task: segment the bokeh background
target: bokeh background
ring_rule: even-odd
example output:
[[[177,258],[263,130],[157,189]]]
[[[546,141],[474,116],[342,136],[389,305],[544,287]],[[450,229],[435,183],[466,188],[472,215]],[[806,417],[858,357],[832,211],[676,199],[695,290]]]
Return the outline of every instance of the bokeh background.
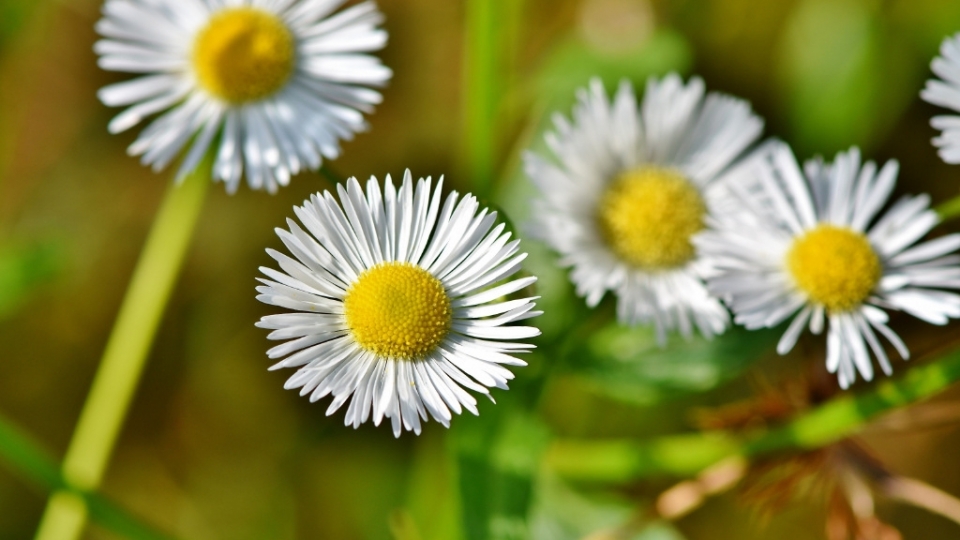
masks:
[[[799,158],[833,154],[857,143],[871,159],[901,161],[899,192],[929,192],[937,203],[960,194],[960,169],[942,164],[930,144],[929,117],[940,112],[918,98],[941,39],[960,29],[960,3],[941,0],[528,0],[511,3],[493,98],[492,146],[482,164],[465,158],[471,89],[464,84],[465,3],[457,0],[380,0],[391,40],[380,56],[396,72],[365,134],[360,134],[329,167],[341,176],[445,175],[448,187],[469,191],[471,174],[486,170],[497,180],[493,200],[522,225],[530,190],[517,166],[521,150],[537,145],[551,110],[568,113],[574,90],[596,74],[611,88],[622,77],[641,87],[647,75],[675,70],[704,77],[708,87],[748,99],[766,120],[766,134],[791,142]],[[268,371],[266,334],[252,323],[274,310],[253,300],[257,266],[272,264],[263,249],[281,247],[273,231],[308,194],[332,187],[326,176],[305,172],[274,197],[242,188],[235,197],[213,188],[106,479],[103,493],[159,528],[186,539],[315,539],[458,538],[461,509],[454,482],[456,471],[441,425],[427,423],[424,435],[394,438],[388,429],[342,427],[342,413],[325,418],[324,408],[281,388],[288,373]],[[65,449],[144,238],[170,176],[152,173],[124,152],[136,132],[109,137],[105,126],[114,113],[96,100],[96,89],[127,76],[98,70],[92,48],[101,3],[95,0],[1,0],[0,5],[0,412],[27,431],[59,460]],[[748,397],[787,378],[813,377],[802,360],[823,354],[813,341],[786,359],[771,357],[728,373],[710,360],[672,366],[649,361],[649,372],[673,370],[680,387],[705,390],[681,396],[604,387],[602,380],[562,371],[551,378],[536,406],[541,428],[568,437],[648,436],[692,430],[699,410]],[[865,444],[891,468],[960,495],[960,432],[955,421],[960,391],[951,391],[934,401],[938,414],[901,413],[900,421],[866,432]],[[577,489],[548,478],[537,492],[535,538],[578,538],[628,519],[676,479],[656,478],[623,486]],[[732,494],[717,496],[680,521],[646,533],[648,539],[823,539],[824,505],[816,500],[798,501],[779,514],[766,518]],[[0,538],[31,538],[47,495],[0,465]],[[564,322],[583,310],[543,249],[531,244],[531,269],[544,275],[544,341],[557,340]],[[881,502],[877,512],[910,539],[960,538],[959,526],[915,508]],[[919,360],[958,333],[958,325],[934,329],[902,318],[895,320]],[[555,359],[542,353],[518,373],[518,386],[547,368]],[[115,538],[95,525],[88,538]],[[630,346],[609,337],[613,349]],[[495,407],[484,402],[481,417]]]

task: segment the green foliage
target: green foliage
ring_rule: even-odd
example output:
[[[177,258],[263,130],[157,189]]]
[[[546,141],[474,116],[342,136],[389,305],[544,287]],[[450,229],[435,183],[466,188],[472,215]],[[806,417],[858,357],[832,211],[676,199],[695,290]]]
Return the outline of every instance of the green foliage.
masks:
[[[873,388],[857,394],[845,393],[797,417],[784,425],[770,429],[760,428],[741,434],[726,431],[704,432],[667,436],[648,440],[556,441],[550,450],[546,459],[554,469],[567,477],[583,480],[625,482],[643,477],[663,475],[691,476],[724,459],[736,456],[753,457],[780,451],[821,448],[855,434],[877,415],[895,408],[907,406],[942,392],[960,379],[960,351],[954,351],[933,363],[914,367],[897,380],[885,380]]]
[[[30,293],[58,273],[63,267],[63,254],[58,244],[51,242],[44,242],[34,244],[14,243],[0,244],[0,320],[12,314],[25,300]]]
[[[669,345],[660,347],[651,328],[631,328],[611,324],[583,337],[568,355],[566,364],[597,392],[626,402],[644,406],[685,394],[707,391],[739,375],[761,357],[768,355],[779,336],[780,330],[747,331],[736,327],[711,340],[698,336],[685,340],[676,335],[671,336]]]
[[[579,540],[601,531],[609,532],[609,538],[628,540],[684,540],[682,536],[670,524],[663,522],[648,522],[637,515],[637,508],[635,503],[625,498],[608,492],[586,493],[575,490],[548,472],[541,475],[537,484],[537,499],[531,516],[533,537],[537,539],[564,540]]]
[[[831,155],[852,145],[870,147],[877,144],[920,91],[916,70],[909,69],[915,60],[904,52],[905,44],[895,35],[884,31],[886,24],[873,4],[867,0],[802,0],[787,23],[780,51],[780,78],[786,94],[792,142],[800,156],[815,154]]]
[[[0,4],[0,48],[16,34],[21,31],[32,11],[44,3],[39,0],[6,0]]]
[[[500,403],[495,410],[484,410],[480,416],[463,418],[454,429],[457,463],[459,478],[463,534],[464,540],[524,540],[530,537],[528,515],[533,496],[535,478],[541,459],[550,439],[549,432],[536,416],[529,413],[515,398],[508,403]]]
[[[590,47],[582,38],[571,36],[559,44],[545,60],[535,79],[536,95],[554,107],[562,109],[567,107],[573,102],[576,90],[586,85],[592,78],[597,77],[609,88],[614,88],[622,79],[630,80],[641,89],[649,76],[674,70],[684,72],[692,64],[692,54],[687,41],[679,34],[668,29],[656,30],[641,46],[617,53],[602,52]]]

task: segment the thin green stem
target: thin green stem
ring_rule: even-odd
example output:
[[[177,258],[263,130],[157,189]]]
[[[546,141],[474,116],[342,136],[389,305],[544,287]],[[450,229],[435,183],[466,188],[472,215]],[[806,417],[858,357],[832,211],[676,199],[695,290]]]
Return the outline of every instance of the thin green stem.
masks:
[[[168,537],[154,530],[124,510],[98,494],[80,489],[66,482],[53,459],[36,442],[0,414],[0,455],[11,471],[17,474],[30,483],[46,491],[58,491],[80,501],[89,508],[93,520],[112,532],[127,538],[147,540],[162,540]]]
[[[960,195],[951,199],[946,202],[939,205],[934,209],[937,213],[942,221],[948,221],[960,217]]]
[[[83,490],[94,490],[99,487],[142,372],[148,354],[186,253],[210,181],[207,175],[208,167],[202,165],[181,184],[171,184],[160,207],[134,272],[91,388],[63,462],[63,475],[69,483]],[[88,509],[81,499],[70,493],[60,491],[51,497],[38,529],[37,540],[74,540],[82,532]]]
[[[799,450],[820,448],[855,434],[871,419],[880,413],[927,398],[945,389],[960,378],[960,351],[956,351],[933,363],[912,368],[901,379],[885,381],[868,391],[858,394],[847,393],[803,414],[784,426],[767,430],[755,430],[742,435],[724,431],[719,431],[664,437],[647,441],[615,440],[598,442],[578,441],[559,441],[553,444],[547,456],[548,465],[564,476],[582,480],[619,482],[656,475],[691,476],[724,459],[734,456],[755,457],[786,450]]]

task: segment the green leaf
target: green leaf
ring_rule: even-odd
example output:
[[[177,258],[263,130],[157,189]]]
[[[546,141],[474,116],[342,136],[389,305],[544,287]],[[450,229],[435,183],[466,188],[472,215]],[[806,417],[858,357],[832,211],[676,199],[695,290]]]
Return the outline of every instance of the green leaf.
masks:
[[[659,346],[651,328],[629,328],[617,325],[610,325],[591,334],[579,343],[570,353],[566,363],[597,392],[633,404],[648,405],[683,394],[707,391],[735,377],[772,349],[780,333],[778,329],[755,331],[749,331],[736,327],[711,340],[698,336],[685,340],[673,334],[667,347]]]

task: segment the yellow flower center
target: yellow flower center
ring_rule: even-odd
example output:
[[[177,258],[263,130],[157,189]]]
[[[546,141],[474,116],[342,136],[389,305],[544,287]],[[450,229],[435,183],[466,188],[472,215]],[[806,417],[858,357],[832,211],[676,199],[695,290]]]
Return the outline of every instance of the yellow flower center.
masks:
[[[706,209],[702,198],[696,187],[676,171],[652,167],[645,167],[623,173],[612,183],[603,196],[599,206],[598,219],[601,232],[611,248],[621,259],[636,267],[653,270],[673,268],[684,264],[694,256],[695,252],[690,240],[694,234],[703,228],[703,219]]]
[[[210,93],[228,102],[235,104],[261,99],[279,90],[289,79],[295,64],[295,44],[293,36],[287,27],[278,17],[262,10],[246,7],[224,9],[213,16],[205,28],[198,33],[193,50],[193,65],[200,84]]]
[[[434,350],[448,334],[452,319],[451,303],[441,282],[425,270],[411,263],[389,262],[377,265],[363,272],[347,291],[344,302],[345,318],[353,337],[361,347],[380,356],[398,359],[420,359]]]
[[[786,264],[797,285],[811,300],[824,306],[831,312],[843,312],[857,307],[867,298],[882,276],[882,266],[879,258],[864,235],[851,229],[829,225],[821,225],[796,239],[787,254]]]

